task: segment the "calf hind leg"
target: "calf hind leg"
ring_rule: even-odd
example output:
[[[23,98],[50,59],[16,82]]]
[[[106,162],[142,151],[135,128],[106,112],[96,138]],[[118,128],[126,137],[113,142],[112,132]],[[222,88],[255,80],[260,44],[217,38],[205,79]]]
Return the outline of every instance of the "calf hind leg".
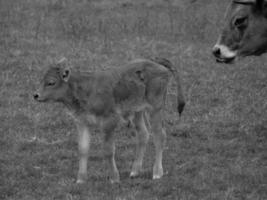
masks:
[[[153,140],[155,147],[155,161],[153,167],[153,179],[159,179],[163,176],[162,157],[163,151],[165,144],[166,137],[166,133],[162,126],[162,115],[161,111],[158,111],[152,115],[151,119],[151,123],[153,135]]]
[[[111,183],[116,183],[120,181],[119,171],[118,171],[115,160],[115,146],[114,129],[115,129],[117,124],[117,120],[115,118],[111,118],[104,123],[103,129],[104,135],[105,133],[104,140],[104,149],[105,157],[107,160],[108,168],[109,172],[109,176]]]
[[[149,133],[145,124],[144,118],[144,114],[143,112],[139,112],[135,114],[134,122],[137,134],[136,135],[137,139],[136,152],[135,160],[134,161],[130,175],[131,178],[138,176],[138,175],[142,169],[142,164],[146,146],[147,143],[149,138]]]

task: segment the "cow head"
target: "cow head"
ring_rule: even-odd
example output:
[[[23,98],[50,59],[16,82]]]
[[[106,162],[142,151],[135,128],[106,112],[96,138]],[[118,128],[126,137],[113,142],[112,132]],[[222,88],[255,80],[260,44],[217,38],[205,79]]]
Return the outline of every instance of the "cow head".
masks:
[[[216,58],[218,62],[230,63],[232,61],[237,57],[241,57],[253,55],[260,55],[267,51],[267,9],[265,6],[267,3],[263,0],[233,0],[230,4],[228,9],[226,13],[225,22],[224,26],[217,42],[213,49],[213,53]]]
[[[66,60],[64,59],[57,63],[50,66],[43,79],[41,82],[41,86],[34,95],[34,99],[40,102],[44,102],[49,101],[57,102],[64,101],[64,100],[67,96],[68,88],[68,81],[70,77],[70,70],[66,65]]]

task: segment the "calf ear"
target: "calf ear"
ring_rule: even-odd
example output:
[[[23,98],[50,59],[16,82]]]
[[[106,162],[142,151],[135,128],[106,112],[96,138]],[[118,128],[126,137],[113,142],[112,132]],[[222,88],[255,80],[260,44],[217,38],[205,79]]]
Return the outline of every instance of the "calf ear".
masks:
[[[66,67],[67,65],[67,59],[64,57],[62,58],[56,62],[56,65],[60,67]]]
[[[61,74],[62,80],[66,81],[64,82],[68,82],[68,81],[70,77],[71,71],[69,68],[64,68],[63,70],[62,68],[62,73]]]
[[[145,80],[145,76],[143,72],[141,70],[137,70],[136,73],[138,77],[141,81],[144,81]]]
[[[57,66],[60,67],[62,81],[63,79],[66,83],[69,79],[70,75],[70,70],[68,66],[67,59],[64,57],[62,58],[57,62]]]

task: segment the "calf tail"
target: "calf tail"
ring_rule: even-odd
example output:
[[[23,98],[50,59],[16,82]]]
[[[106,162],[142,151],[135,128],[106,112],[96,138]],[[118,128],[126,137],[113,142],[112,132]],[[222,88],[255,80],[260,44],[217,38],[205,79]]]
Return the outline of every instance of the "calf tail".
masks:
[[[181,115],[184,109],[185,105],[185,101],[182,88],[181,85],[180,78],[179,74],[177,70],[170,61],[164,58],[161,58],[157,57],[152,60],[157,63],[158,63],[163,66],[167,68],[171,72],[174,77],[176,82],[177,92],[177,108],[179,115]]]

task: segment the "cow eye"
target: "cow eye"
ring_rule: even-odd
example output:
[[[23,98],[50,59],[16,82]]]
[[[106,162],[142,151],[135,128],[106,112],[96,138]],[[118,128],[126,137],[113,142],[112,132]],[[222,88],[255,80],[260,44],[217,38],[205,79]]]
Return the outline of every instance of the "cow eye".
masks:
[[[49,82],[45,85],[49,86],[53,86],[57,83],[52,81],[50,82]]]
[[[236,18],[234,22],[234,26],[238,28],[244,28],[247,24],[247,17],[238,17],[240,18]]]

